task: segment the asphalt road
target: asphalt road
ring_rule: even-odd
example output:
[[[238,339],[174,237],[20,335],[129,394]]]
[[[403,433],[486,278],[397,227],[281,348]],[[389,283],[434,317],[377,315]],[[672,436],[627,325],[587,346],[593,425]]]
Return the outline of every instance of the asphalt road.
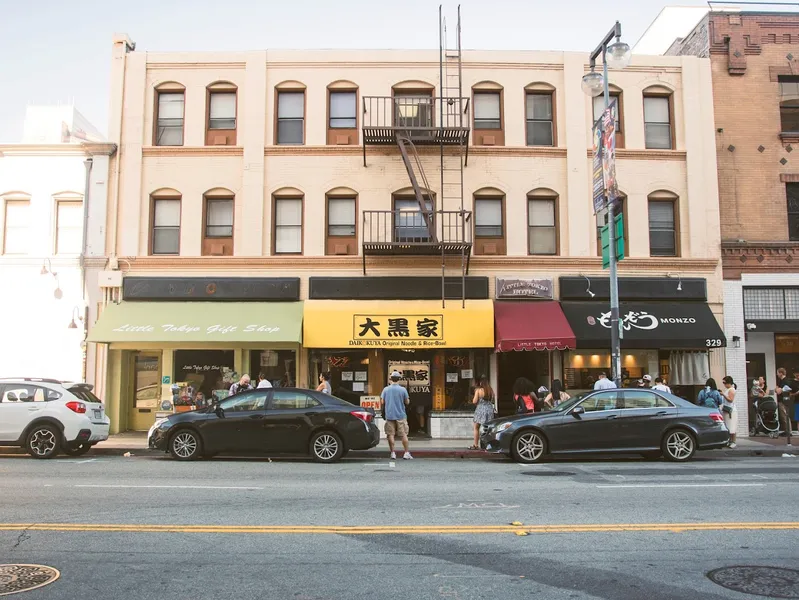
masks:
[[[29,599],[111,598],[118,600],[213,598],[303,600],[408,598],[453,600],[507,598],[641,600],[757,598],[715,585],[705,574],[720,567],[746,565],[798,568],[799,560],[799,459],[757,458],[698,460],[686,465],[638,460],[556,462],[530,467],[499,461],[419,460],[410,462],[351,458],[330,467],[301,461],[222,460],[182,463],[159,457],[106,457],[36,461],[24,456],[0,457],[0,563],[35,563],[59,568],[62,577],[52,584],[14,597]]]

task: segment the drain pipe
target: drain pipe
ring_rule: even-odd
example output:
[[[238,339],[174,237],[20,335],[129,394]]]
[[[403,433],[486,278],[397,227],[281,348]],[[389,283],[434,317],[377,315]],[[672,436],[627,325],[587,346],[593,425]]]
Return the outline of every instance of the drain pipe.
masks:
[[[84,161],[85,171],[85,178],[83,208],[83,223],[80,259],[79,263],[81,276],[81,297],[83,313],[83,338],[81,342],[82,354],[82,381],[86,381],[87,375],[87,343],[86,343],[88,324],[88,306],[86,290],[86,261],[88,229],[90,197],[90,187],[91,175],[93,164],[93,158],[89,157]]]

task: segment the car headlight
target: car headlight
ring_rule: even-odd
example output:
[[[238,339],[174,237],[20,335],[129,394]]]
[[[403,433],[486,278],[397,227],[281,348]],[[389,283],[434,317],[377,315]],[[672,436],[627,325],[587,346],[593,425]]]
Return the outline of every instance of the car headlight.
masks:
[[[498,433],[506,430],[512,426],[512,422],[505,422],[501,423],[497,426],[495,431]]]

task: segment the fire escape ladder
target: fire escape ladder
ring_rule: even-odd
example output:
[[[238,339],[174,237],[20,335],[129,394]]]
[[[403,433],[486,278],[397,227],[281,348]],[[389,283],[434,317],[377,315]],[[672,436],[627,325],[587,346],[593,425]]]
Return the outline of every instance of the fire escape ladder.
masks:
[[[417,149],[410,139],[399,133],[397,135],[397,143],[416,198],[419,205],[419,209],[429,233],[431,241],[435,243],[438,239],[435,225],[434,210],[424,196],[429,195],[430,189]],[[419,179],[420,177],[424,188],[420,187]],[[416,171],[418,170],[419,178],[417,178]],[[411,155],[413,158],[413,163],[411,160]],[[416,170],[414,168],[415,162]]]

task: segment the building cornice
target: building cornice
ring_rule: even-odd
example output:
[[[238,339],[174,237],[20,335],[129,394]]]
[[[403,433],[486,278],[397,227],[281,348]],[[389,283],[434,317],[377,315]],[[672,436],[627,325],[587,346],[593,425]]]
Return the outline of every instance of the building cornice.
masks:
[[[112,156],[116,151],[116,145],[112,143],[88,142],[80,143],[58,144],[40,144],[20,143],[0,144],[0,156],[84,156],[105,155]]]
[[[147,70],[173,70],[177,69],[182,70],[213,69],[246,69],[246,62],[242,61],[222,61],[218,62],[212,61],[197,61],[195,62],[148,62],[146,66]]]
[[[244,271],[261,268],[284,270],[306,270],[321,271],[330,269],[353,270],[361,271],[364,260],[359,256],[339,257],[335,256],[263,257],[185,257],[143,256],[139,257],[123,257],[130,267],[125,271],[157,271],[208,270],[220,269],[225,271],[240,270]],[[479,256],[471,258],[471,269],[519,268],[534,271],[602,271],[601,258],[594,257],[526,256]],[[621,273],[646,272],[713,272],[719,264],[718,259],[676,258],[626,258],[618,264]],[[393,256],[372,259],[367,257],[366,263],[367,273],[372,269],[408,267],[409,261],[413,261],[414,268],[441,268],[441,257]],[[452,259],[451,264],[455,264],[458,260]]]
[[[174,146],[146,146],[142,148],[142,156],[219,156],[243,156],[243,147],[237,146],[195,146],[190,147],[184,146],[180,147]]]
[[[796,273],[799,262],[799,242],[781,241],[776,242],[768,241],[722,241],[721,246],[723,277],[727,279],[740,279],[742,273]],[[797,261],[797,265],[792,264]]]

